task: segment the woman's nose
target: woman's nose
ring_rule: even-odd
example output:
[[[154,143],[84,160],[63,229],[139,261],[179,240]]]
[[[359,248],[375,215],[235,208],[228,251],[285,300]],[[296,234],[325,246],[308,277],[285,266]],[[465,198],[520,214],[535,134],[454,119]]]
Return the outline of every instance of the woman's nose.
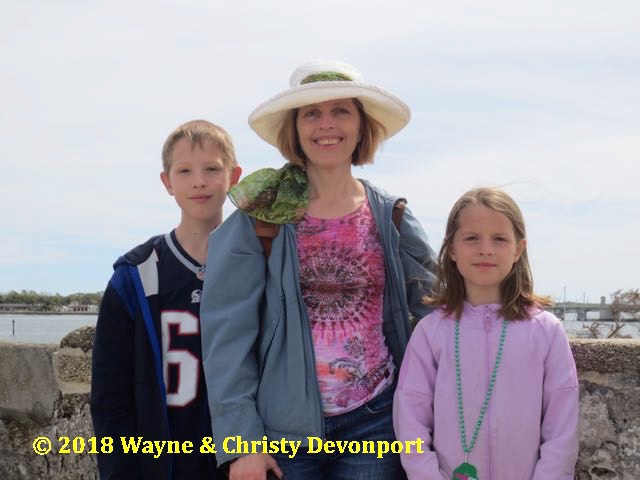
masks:
[[[321,115],[320,120],[320,126],[321,128],[330,129],[335,128],[335,121],[332,115],[328,113],[326,113]]]

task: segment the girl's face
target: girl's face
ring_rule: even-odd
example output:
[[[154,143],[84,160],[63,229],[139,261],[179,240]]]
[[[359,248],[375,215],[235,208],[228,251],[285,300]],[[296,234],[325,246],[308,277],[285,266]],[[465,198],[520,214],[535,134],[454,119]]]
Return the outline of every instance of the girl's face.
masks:
[[[327,101],[302,107],[298,111],[296,122],[299,142],[307,159],[307,167],[331,168],[337,166],[351,165],[352,155],[361,137],[361,123],[360,114],[354,101],[350,98]]]
[[[458,221],[459,226],[453,237],[450,256],[464,280],[467,301],[474,305],[494,303],[501,303],[500,284],[505,279],[524,250],[526,243],[524,239],[517,241],[512,223],[505,215],[482,205],[467,205],[459,212]]]

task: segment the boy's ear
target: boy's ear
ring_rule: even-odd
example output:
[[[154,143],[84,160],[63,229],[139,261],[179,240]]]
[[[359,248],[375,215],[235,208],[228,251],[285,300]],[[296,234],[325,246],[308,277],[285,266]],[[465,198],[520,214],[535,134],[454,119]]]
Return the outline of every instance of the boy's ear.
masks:
[[[172,190],[171,184],[168,173],[164,171],[163,170],[160,174],[160,178],[165,188],[169,194],[173,196],[173,188]]]
[[[230,179],[230,183],[229,187],[236,185],[238,182],[242,173],[242,168],[239,166],[234,166],[231,172]]]

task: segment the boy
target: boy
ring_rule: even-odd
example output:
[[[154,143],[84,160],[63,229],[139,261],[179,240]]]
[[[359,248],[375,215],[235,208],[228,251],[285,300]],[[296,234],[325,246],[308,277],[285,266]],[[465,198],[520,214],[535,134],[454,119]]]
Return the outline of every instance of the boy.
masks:
[[[105,291],[99,313],[93,350],[91,404],[91,414],[101,453],[97,456],[100,479],[155,479],[180,480],[215,479],[216,464],[214,455],[199,452],[203,437],[211,437],[211,424],[201,359],[199,310],[209,234],[223,221],[223,206],[227,190],[238,181],[242,170],[237,164],[231,137],[221,128],[201,119],[180,126],[167,138],[162,151],[163,170],[159,176],[168,193],[174,197],[181,210],[181,222],[171,233],[152,238],[117,260],[114,266],[115,271]],[[182,449],[172,454],[142,453],[146,441],[178,441]],[[120,436],[135,443],[142,437],[138,453],[125,453]]]

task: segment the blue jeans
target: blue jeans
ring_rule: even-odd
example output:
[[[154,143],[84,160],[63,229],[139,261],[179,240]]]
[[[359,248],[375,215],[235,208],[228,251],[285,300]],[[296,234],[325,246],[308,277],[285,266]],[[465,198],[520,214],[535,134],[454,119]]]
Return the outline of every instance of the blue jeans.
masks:
[[[336,448],[334,453],[308,453],[308,448],[303,452],[301,448],[293,459],[284,454],[273,455],[284,474],[284,480],[401,480],[406,479],[398,454],[386,453],[379,459],[377,454],[365,453],[350,453],[348,450],[340,454]],[[362,406],[348,413],[325,417],[325,437],[322,441],[354,441],[359,442],[385,440],[390,443],[395,440],[392,421],[392,408],[395,386],[389,388]]]

